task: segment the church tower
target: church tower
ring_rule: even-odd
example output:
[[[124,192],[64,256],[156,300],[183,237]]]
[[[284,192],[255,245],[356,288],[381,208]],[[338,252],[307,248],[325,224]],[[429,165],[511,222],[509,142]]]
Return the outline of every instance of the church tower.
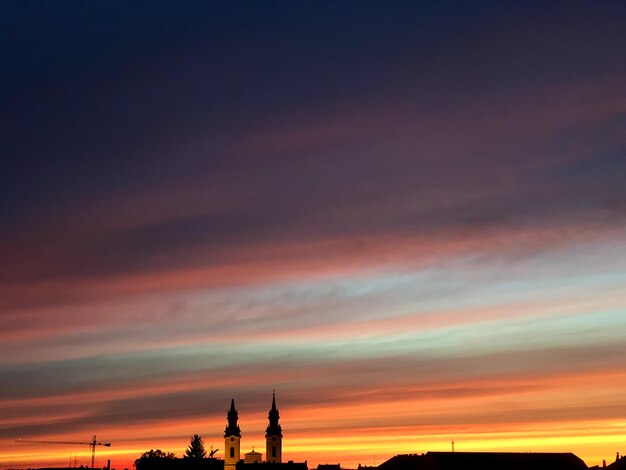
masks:
[[[240,460],[240,441],[241,437],[240,428],[237,423],[238,419],[238,413],[235,408],[234,399],[232,399],[229,411],[227,413],[228,426],[225,429],[224,439],[225,437],[225,445],[224,449],[225,451],[224,470],[235,470],[237,462]]]
[[[269,412],[268,419],[269,417],[269,424],[266,430],[266,462],[271,463],[281,463],[282,459],[282,438],[283,436],[281,427],[279,423],[279,414],[275,400],[275,391],[273,394],[272,406]]]

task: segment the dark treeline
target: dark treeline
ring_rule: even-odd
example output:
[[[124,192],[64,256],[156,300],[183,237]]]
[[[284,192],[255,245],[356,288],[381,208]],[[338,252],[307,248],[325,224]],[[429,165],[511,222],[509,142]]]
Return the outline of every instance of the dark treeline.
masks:
[[[178,458],[172,453],[168,452],[164,452],[159,449],[144,452],[135,462],[136,470],[223,470],[225,461],[212,458],[213,452],[212,450],[207,459],[207,454],[202,437],[195,433],[191,438],[189,446],[183,458]]]

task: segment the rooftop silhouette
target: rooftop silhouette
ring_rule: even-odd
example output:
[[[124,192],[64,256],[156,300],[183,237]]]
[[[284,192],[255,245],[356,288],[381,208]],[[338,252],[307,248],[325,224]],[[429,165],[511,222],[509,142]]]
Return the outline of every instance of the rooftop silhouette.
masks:
[[[469,469],[492,470],[584,470],[588,467],[582,460],[572,453],[525,453],[503,452],[428,452],[424,454],[408,454],[395,456],[378,466],[377,470],[456,470]]]

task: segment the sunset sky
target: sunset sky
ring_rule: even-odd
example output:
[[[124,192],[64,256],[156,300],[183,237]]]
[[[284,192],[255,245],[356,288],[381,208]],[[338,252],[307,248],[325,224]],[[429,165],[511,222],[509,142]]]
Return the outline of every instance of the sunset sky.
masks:
[[[89,447],[15,443],[15,439],[89,441],[94,433],[113,447],[97,449],[96,464],[128,469],[141,452],[157,448],[181,455],[196,432],[223,457],[223,433],[231,397],[239,409],[243,451],[265,451],[264,436],[273,388],[281,414],[284,458],[310,464],[375,465],[396,454],[451,449],[471,451],[574,452],[591,466],[626,452],[626,3],[622,1],[511,2],[185,1],[79,2],[5,0],[0,5],[0,469],[60,465],[90,463]]]

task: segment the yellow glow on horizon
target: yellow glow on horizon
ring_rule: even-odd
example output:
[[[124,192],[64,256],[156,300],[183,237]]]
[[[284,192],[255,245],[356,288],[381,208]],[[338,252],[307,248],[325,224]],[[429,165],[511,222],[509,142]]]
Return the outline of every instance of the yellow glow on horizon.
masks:
[[[359,433],[330,430],[322,435],[303,432],[286,434],[284,450],[286,460],[306,461],[311,469],[319,463],[338,462],[345,468],[353,468],[360,464],[369,465],[378,464],[397,454],[437,451],[450,451],[452,438],[457,451],[565,452],[573,452],[590,465],[600,464],[603,458],[609,460],[626,440],[626,423],[622,420],[605,420],[562,423],[528,424],[514,427],[510,424],[507,431],[502,425],[486,426],[480,432],[477,425],[453,434],[450,429],[423,428],[376,430],[363,430]],[[87,449],[76,452],[76,446],[64,446],[60,448],[37,446],[21,449],[21,444],[16,443],[0,454],[0,466],[4,468],[36,465],[40,463],[66,465],[70,454],[78,456],[78,461],[86,464],[90,463],[90,453]],[[188,443],[185,438],[170,438],[155,441],[145,445],[129,442],[125,445],[96,450],[96,464],[102,467],[109,458],[114,468],[131,468],[134,461],[143,452],[152,448],[158,448],[182,456]],[[259,450],[263,451],[263,439],[259,438],[242,440],[244,453],[253,445]],[[214,442],[217,448],[222,448],[219,442]],[[205,441],[208,449],[210,443]]]

